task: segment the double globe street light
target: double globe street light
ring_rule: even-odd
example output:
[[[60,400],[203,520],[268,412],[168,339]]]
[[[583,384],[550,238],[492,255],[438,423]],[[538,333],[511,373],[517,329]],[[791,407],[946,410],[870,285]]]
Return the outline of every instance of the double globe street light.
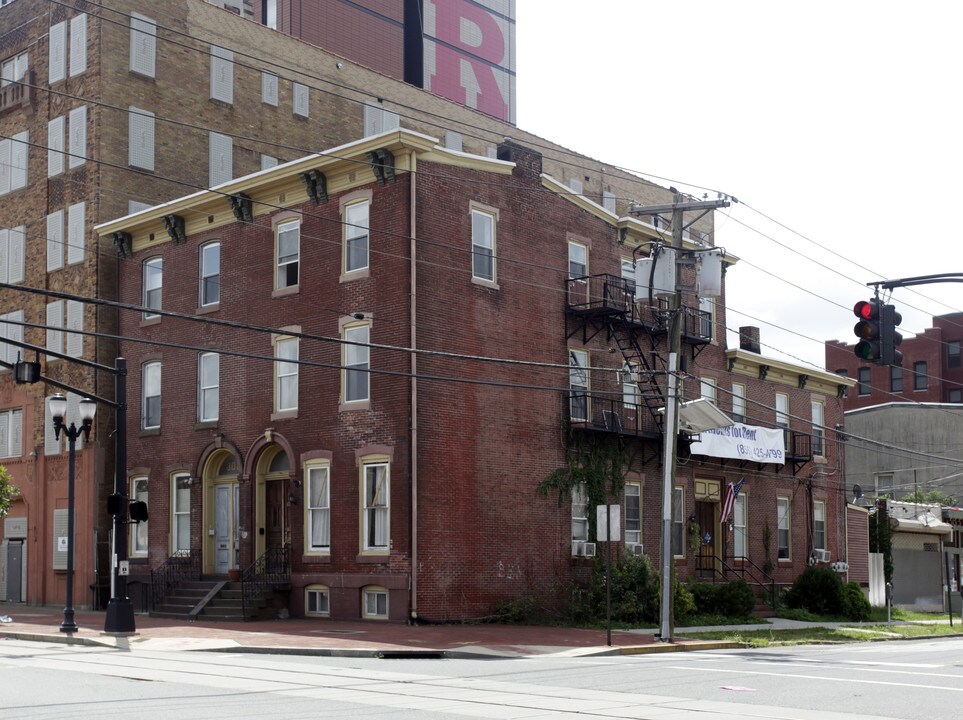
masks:
[[[64,618],[60,626],[60,631],[68,633],[76,632],[78,628],[74,620],[73,598],[74,566],[75,469],[75,449],[76,441],[82,434],[85,440],[89,440],[90,432],[96,412],[96,401],[85,397],[79,404],[80,428],[74,422],[66,423],[67,399],[63,394],[58,393],[49,398],[49,406],[53,421],[55,436],[59,441],[61,434],[66,436],[68,443],[68,508],[66,586],[66,603],[64,611]]]

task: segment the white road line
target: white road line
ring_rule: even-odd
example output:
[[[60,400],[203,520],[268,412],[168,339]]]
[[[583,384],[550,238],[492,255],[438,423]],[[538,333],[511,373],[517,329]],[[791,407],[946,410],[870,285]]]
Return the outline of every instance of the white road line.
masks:
[[[916,684],[869,680],[858,678],[848,678],[826,676],[754,671],[740,669],[725,669],[701,667],[697,669],[706,672],[779,677],[788,677],[809,680],[820,680],[840,682],[891,686],[930,690],[945,690],[955,692],[963,692],[963,687],[959,686],[952,687],[922,684]],[[670,669],[689,671],[696,670],[692,667],[676,666],[666,666]],[[937,677],[945,677],[959,680],[963,678],[956,676],[941,675]],[[924,675],[921,673],[897,673],[903,674]],[[878,672],[895,672],[881,670]]]

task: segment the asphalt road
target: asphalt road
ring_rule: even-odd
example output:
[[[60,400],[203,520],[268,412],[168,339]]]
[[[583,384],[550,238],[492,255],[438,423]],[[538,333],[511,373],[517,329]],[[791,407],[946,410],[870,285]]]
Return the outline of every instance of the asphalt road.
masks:
[[[963,695],[963,639],[948,639],[736,651],[716,651],[590,658],[555,656],[507,660],[387,660],[190,652],[133,651],[10,640],[0,640],[0,717],[4,719],[137,718],[339,718],[356,716],[427,719],[464,717],[543,718],[576,715],[593,718],[650,718],[658,720],[692,717],[714,720],[742,718],[847,719],[878,717],[934,720],[959,718]]]

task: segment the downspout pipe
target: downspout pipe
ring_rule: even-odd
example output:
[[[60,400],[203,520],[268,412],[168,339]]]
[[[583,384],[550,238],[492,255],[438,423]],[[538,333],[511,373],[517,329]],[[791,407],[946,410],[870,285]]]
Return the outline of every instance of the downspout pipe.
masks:
[[[411,578],[410,583],[410,622],[415,623],[418,619],[418,521],[418,388],[417,346],[417,262],[416,249],[417,207],[417,174],[416,170],[417,156],[413,151],[410,160],[409,185],[410,288],[409,292],[410,334],[409,345],[412,350],[409,354],[410,362],[410,455],[409,459],[410,519]]]

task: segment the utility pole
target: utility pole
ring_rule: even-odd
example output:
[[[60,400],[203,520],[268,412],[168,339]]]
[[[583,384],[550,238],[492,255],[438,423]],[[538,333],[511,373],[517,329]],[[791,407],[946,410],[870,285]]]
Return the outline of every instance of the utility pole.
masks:
[[[674,558],[672,544],[673,496],[677,454],[676,445],[679,429],[679,409],[681,398],[681,389],[678,376],[684,317],[684,305],[682,301],[680,277],[684,223],[683,212],[702,209],[703,215],[715,209],[731,205],[727,200],[686,202],[680,193],[674,192],[672,205],[635,207],[629,211],[634,215],[651,215],[671,211],[672,246],[676,251],[676,290],[670,301],[669,315],[666,414],[663,443],[663,473],[661,555],[661,602],[660,641],[672,642],[674,629],[672,606],[673,594]]]

